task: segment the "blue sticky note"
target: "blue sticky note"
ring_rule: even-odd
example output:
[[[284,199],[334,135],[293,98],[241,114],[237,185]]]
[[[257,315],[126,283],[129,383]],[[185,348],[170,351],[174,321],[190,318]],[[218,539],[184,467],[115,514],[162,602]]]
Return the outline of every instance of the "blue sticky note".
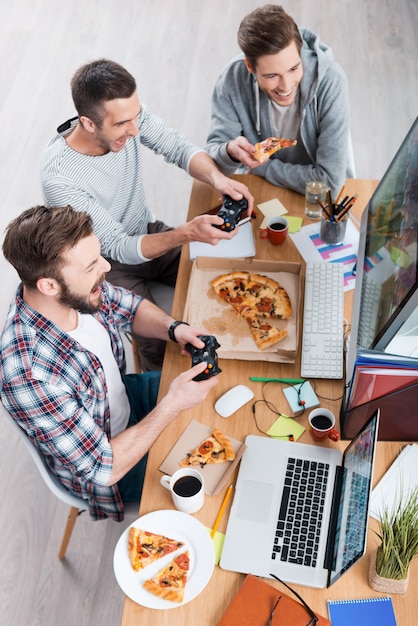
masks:
[[[298,404],[299,398],[305,402],[304,407],[305,409],[315,407],[321,405],[315,393],[310,382],[306,380],[306,382],[289,387],[283,389],[283,392],[288,402],[293,413],[299,413],[303,407]]]

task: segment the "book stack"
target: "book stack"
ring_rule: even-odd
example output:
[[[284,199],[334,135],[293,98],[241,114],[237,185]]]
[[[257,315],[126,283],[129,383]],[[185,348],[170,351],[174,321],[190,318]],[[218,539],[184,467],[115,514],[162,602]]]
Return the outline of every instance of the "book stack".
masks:
[[[350,439],[354,436],[376,409],[380,408],[381,413],[379,431],[379,439],[389,441],[416,441],[418,437],[418,422],[414,415],[416,411],[416,400],[418,396],[418,360],[411,357],[397,356],[383,352],[362,350],[358,352],[350,385],[344,408],[341,414],[341,426],[343,438]]]

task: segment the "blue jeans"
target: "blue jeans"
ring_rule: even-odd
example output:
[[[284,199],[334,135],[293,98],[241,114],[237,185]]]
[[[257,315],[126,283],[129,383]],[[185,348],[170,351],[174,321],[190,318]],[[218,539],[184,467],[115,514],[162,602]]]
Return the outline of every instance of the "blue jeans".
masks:
[[[123,376],[123,381],[125,385],[131,410],[130,416],[127,428],[136,424],[149,414],[156,405],[159,387],[161,372],[157,371],[153,371],[140,374],[130,374]],[[142,491],[148,454],[146,455],[117,483],[123,502],[140,502]]]

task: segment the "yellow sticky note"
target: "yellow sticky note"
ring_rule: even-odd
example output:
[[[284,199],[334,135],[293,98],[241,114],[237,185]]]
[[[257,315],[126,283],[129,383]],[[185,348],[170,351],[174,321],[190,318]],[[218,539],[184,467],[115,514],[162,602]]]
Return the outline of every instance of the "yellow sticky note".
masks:
[[[213,539],[215,551],[215,564],[218,565],[221,557],[224,541],[225,538],[225,534],[218,531],[217,530]],[[211,533],[212,529],[208,527],[207,528],[208,532]]]
[[[287,216],[286,218],[288,222],[288,232],[290,233],[294,233],[300,231],[303,222],[303,218],[292,216]]]
[[[288,211],[284,206],[276,197],[270,200],[257,205],[258,209],[262,212],[265,217],[259,228],[264,228],[268,219],[271,217],[275,217],[277,216],[286,214]]]
[[[292,434],[295,441],[302,435],[305,430],[305,428],[300,424],[293,419],[287,416],[281,415],[273,424],[267,432],[267,434],[273,437],[283,439],[288,439]]]

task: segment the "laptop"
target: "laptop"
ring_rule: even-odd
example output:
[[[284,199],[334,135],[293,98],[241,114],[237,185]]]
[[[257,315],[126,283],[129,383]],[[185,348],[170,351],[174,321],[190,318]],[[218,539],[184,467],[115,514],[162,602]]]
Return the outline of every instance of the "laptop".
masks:
[[[220,565],[223,569],[270,578],[271,573],[288,582],[319,588],[329,587],[364,555],[366,547],[370,497],[380,412],[378,408],[354,438],[343,453],[335,448],[280,440],[250,435],[246,437],[246,449],[241,462],[237,480],[234,499],[229,517]]]

